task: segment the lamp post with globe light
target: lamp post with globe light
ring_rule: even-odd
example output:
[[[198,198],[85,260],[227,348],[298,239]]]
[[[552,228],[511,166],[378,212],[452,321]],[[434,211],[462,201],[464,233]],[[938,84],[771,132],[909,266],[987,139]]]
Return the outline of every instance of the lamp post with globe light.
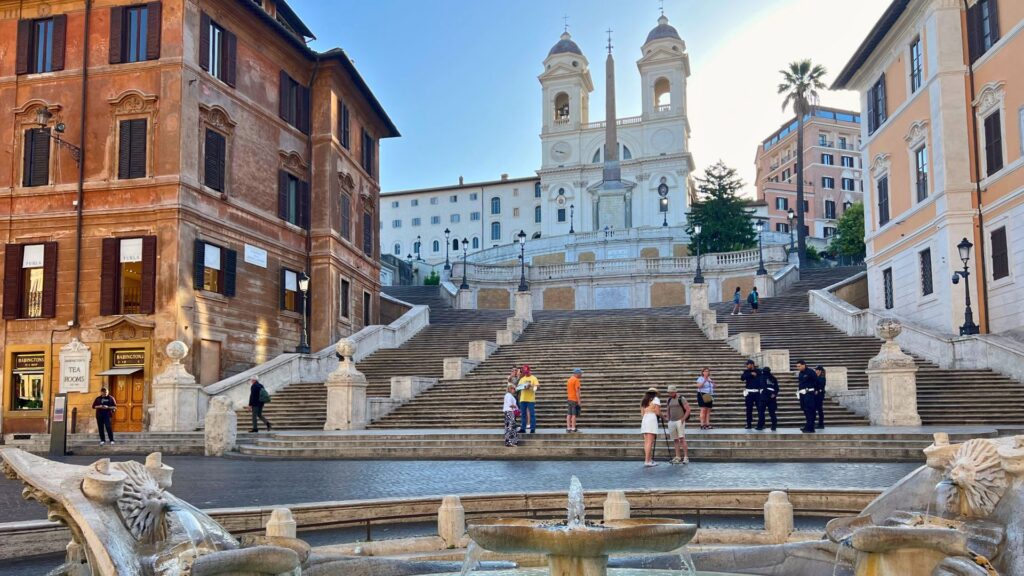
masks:
[[[464,237],[461,244],[463,249],[463,276],[461,285],[459,287],[460,290],[465,290],[469,288],[467,280],[467,261],[469,241]]]
[[[970,251],[973,245],[965,236],[957,246],[960,258],[964,265],[963,270],[954,272],[952,279],[953,284],[957,284],[962,276],[964,280],[965,288],[965,320],[959,331],[961,336],[978,334],[980,331],[980,327],[973,322],[973,315],[971,306],[970,285],[968,281],[970,274],[968,266]]]
[[[521,230],[517,236],[520,246],[521,252],[520,256],[521,264],[521,276],[518,288],[518,292],[525,292],[529,290],[529,286],[526,281],[525,274],[525,244],[527,235],[524,230]]]
[[[446,244],[445,249],[446,258],[445,259],[444,270],[450,273],[451,267],[449,257],[449,249],[450,229],[446,228],[444,232]]]
[[[701,258],[700,254],[701,242],[700,236],[702,228],[701,224],[695,224],[693,228],[696,239],[697,253],[697,265],[693,283],[696,284],[704,284],[704,279],[701,269]]]
[[[302,329],[300,337],[300,343],[296,350],[298,354],[310,354],[310,347],[308,341],[308,326],[307,303],[310,278],[304,271],[298,279],[298,287],[302,296]]]
[[[789,253],[792,253],[794,250],[794,235],[793,230],[794,222],[796,215],[791,207],[787,212],[788,223],[790,238],[790,242]]]
[[[765,225],[764,221],[759,219],[756,224],[758,230],[759,242],[759,267],[756,273],[758,275],[766,275],[767,272],[764,266],[763,255],[763,233]]]

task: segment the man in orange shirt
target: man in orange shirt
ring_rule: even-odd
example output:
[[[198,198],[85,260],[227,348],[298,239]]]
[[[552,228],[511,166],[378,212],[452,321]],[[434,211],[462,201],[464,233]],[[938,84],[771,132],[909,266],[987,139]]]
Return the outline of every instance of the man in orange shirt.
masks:
[[[567,405],[566,428],[566,432],[576,432],[576,420],[580,413],[581,400],[580,393],[580,381],[583,371],[579,368],[575,368],[572,375],[567,382]]]

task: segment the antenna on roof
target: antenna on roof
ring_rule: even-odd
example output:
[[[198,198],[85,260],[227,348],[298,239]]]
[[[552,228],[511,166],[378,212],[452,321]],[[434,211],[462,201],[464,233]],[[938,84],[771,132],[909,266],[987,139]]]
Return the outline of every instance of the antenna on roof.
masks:
[[[605,31],[607,32],[608,36],[608,42],[607,46],[608,52],[610,55],[612,53],[612,49],[613,47],[611,37],[613,30],[609,28],[609,29]]]

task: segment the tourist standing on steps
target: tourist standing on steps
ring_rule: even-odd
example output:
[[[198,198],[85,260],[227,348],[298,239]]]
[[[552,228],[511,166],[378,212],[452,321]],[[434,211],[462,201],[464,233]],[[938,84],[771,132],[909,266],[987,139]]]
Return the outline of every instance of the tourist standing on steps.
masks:
[[[733,294],[733,309],[730,315],[742,315],[741,308],[741,296],[742,296],[740,287],[736,287],[736,288]]]
[[[763,409],[760,403],[761,397],[761,371],[756,367],[756,363],[751,359],[746,360],[746,367],[741,375],[740,380],[744,382],[744,387],[743,394],[745,406],[746,423],[745,427],[748,431],[753,428],[753,415],[755,406],[759,413],[763,413]]]
[[[94,399],[92,406],[95,410],[95,415],[99,432],[101,447],[107,440],[111,445],[115,444],[112,428],[112,419],[117,407],[116,402],[113,397],[108,394],[108,389],[104,387],[100,390],[100,395]]]
[[[523,375],[520,379],[518,387],[520,391],[519,404],[522,420],[519,432],[524,434],[529,420],[530,434],[535,433],[537,424],[535,411],[536,391],[539,386],[538,379],[532,375],[529,365],[523,365],[522,370]]]
[[[824,413],[823,409],[824,405],[826,385],[826,371],[823,365],[818,365],[815,369],[817,380],[815,398],[815,410],[817,418],[817,429],[825,429],[824,418]]]
[[[748,293],[747,301],[751,308],[753,314],[757,314],[759,305],[759,295],[755,286],[749,294]]]
[[[675,456],[671,464],[689,464],[688,447],[685,435],[685,426],[691,412],[690,405],[683,396],[678,394],[676,386],[670,384],[667,389],[668,393],[666,416],[668,431],[674,445]],[[682,458],[679,456],[682,449]]]
[[[579,368],[575,368],[572,375],[567,381],[567,405],[566,428],[566,432],[577,432],[577,419],[581,411],[581,397],[580,393],[581,385],[580,379],[584,371]]]
[[[697,393],[697,402],[700,409],[700,418],[701,429],[710,429],[714,427],[710,424],[711,413],[713,406],[715,385],[709,367],[703,367],[701,374],[696,381]]]
[[[760,393],[761,399],[758,409],[758,419],[757,430],[763,430],[765,423],[765,409],[769,412],[771,423],[771,431],[776,431],[777,427],[777,397],[780,391],[778,380],[772,373],[770,367],[766,367],[761,368]]]
[[[272,428],[271,424],[262,414],[264,405],[270,401],[270,395],[262,384],[253,376],[250,380],[250,393],[248,405],[246,409],[251,411],[252,415],[252,427],[249,432],[258,432],[258,426],[257,419],[263,422],[269,432]]]
[[[520,379],[522,375],[520,366],[514,364],[506,382],[514,387],[518,386]],[[518,403],[518,397],[519,393],[516,389],[515,394]]]
[[[814,371],[808,368],[805,361],[799,360],[796,365],[797,366],[798,388],[797,393],[800,403],[800,405],[805,417],[805,424],[800,432],[811,433],[815,432],[814,423],[816,408],[816,400],[817,376]]]
[[[644,440],[645,466],[650,467],[658,465],[653,460],[653,448],[658,432],[658,419],[660,415],[660,409],[661,405],[656,387],[652,387],[647,390],[641,403],[641,430]]]
[[[507,385],[506,392],[504,396],[503,412],[504,418],[504,442],[506,447],[513,447],[518,445],[518,433],[516,423],[516,418],[520,413],[514,393],[516,386],[510,382]]]

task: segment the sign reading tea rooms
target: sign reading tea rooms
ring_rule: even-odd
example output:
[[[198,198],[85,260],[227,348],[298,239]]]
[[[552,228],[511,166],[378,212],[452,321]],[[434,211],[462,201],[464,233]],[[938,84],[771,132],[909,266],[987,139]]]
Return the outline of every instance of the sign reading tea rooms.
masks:
[[[91,350],[74,337],[68,344],[62,347],[59,354],[60,364],[60,382],[59,393],[76,392],[85,393],[89,392],[89,379],[91,355]]]

